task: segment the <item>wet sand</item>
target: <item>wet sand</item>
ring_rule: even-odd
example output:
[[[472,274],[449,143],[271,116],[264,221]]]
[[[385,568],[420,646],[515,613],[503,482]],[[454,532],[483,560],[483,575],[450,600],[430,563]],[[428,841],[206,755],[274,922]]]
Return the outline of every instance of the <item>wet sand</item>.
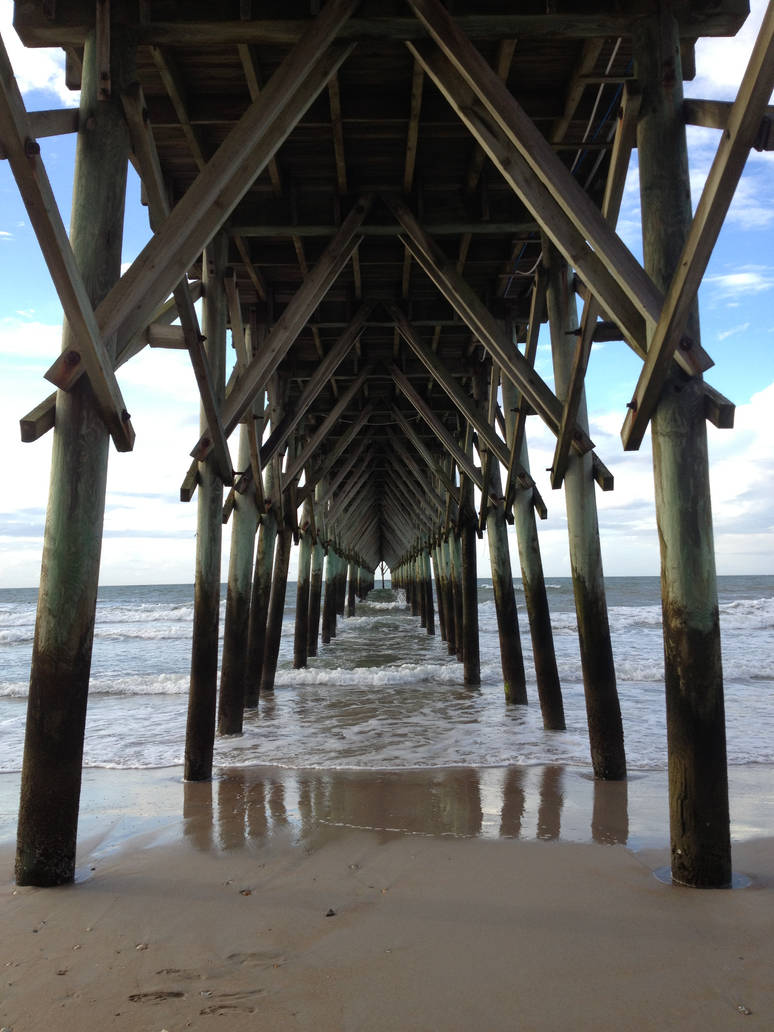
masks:
[[[69,1030],[288,1029],[355,1030],[770,1029],[774,1026],[774,805],[768,766],[731,769],[735,869],[752,877],[749,889],[704,893],[665,885],[653,876],[668,861],[664,773],[636,774],[626,785],[598,785],[581,769],[550,767],[487,771],[463,769],[399,773],[294,771],[265,768],[223,771],[212,784],[183,785],[179,771],[87,771],[84,780],[77,883],[57,890],[18,889],[10,882],[18,776],[0,776],[0,845],[2,922],[0,1024],[17,1032],[53,1028]]]

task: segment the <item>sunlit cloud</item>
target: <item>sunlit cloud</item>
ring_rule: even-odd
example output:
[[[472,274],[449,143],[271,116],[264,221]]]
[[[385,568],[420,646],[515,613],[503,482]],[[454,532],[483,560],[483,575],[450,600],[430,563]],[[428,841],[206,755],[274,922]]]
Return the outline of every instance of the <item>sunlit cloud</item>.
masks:
[[[770,290],[774,285],[774,269],[763,266],[751,265],[741,267],[733,272],[714,274],[705,278],[705,283],[716,291],[722,297],[736,297],[743,294],[757,294]]]
[[[13,28],[13,0],[0,0],[0,31],[14,71],[18,86],[23,96],[34,90],[42,90],[51,94],[58,100],[60,105],[68,107],[77,106],[79,101],[79,94],[68,89],[65,84],[65,55],[61,49],[51,48],[25,48]]]

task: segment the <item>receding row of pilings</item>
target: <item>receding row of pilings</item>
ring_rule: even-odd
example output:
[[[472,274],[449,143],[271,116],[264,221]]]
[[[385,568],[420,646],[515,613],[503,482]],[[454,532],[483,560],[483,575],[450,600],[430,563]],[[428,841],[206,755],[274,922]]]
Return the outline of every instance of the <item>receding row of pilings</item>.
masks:
[[[50,486],[31,674],[21,788],[16,873],[19,884],[52,885],[73,880],[85,724],[105,501],[108,435],[86,377],[57,396]],[[673,878],[688,885],[728,886],[731,866],[722,677],[702,377],[688,378],[674,365],[651,422],[662,583]],[[293,527],[293,497],[284,503],[278,463],[266,468],[262,511],[244,494],[235,499],[220,726],[230,732],[247,706],[274,683],[292,536],[308,529]],[[669,290],[691,220],[678,30],[668,4],[657,15],[632,21],[636,77],[641,93],[637,138],[645,268],[661,291]],[[132,78],[130,43],[118,34],[111,42],[111,97],[99,101],[95,36],[89,35],[84,52],[71,229],[72,247],[92,304],[99,304],[119,275],[129,138],[119,97]],[[623,778],[626,770],[604,590],[590,456],[572,455],[564,479],[572,572],[594,772],[598,778]],[[443,521],[421,530],[422,544],[413,544],[416,522],[407,519],[398,563],[393,563],[397,583],[407,583],[431,630],[428,564],[434,566],[440,627],[450,649],[462,659],[467,684],[480,681],[475,554],[476,530],[471,472],[465,472],[450,498]],[[194,631],[185,776],[194,779],[210,777],[217,712],[218,609],[222,522],[222,485],[209,458],[200,464]],[[530,491],[511,498],[541,706],[546,727],[562,727],[563,719]],[[525,680],[519,648],[509,555],[504,547],[498,462],[486,461],[484,523],[488,532],[507,693],[514,702],[522,699]],[[317,647],[323,540],[328,547],[321,638],[330,642],[345,606],[345,566],[361,561],[345,543],[317,528],[309,543],[309,595],[297,622],[299,663]],[[563,402],[575,353],[577,316],[565,261],[547,244],[544,250],[556,391]],[[205,251],[205,335],[215,398],[224,398],[226,307],[223,292],[225,245],[217,235]],[[507,443],[528,473],[527,457],[513,418],[521,402],[506,377],[502,385]],[[269,397],[273,423],[281,417],[282,390]],[[472,455],[470,424],[455,446]],[[696,312],[687,335],[699,342]],[[240,441],[240,465],[245,470],[248,451]],[[62,345],[69,350],[72,339],[66,325]]]

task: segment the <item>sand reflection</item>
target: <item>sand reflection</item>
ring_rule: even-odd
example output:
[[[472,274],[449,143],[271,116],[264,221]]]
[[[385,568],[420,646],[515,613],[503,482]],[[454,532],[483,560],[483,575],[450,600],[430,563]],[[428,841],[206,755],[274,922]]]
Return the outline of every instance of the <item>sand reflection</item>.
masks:
[[[214,783],[185,785],[185,835],[198,850],[216,847],[226,852],[282,833],[306,841],[340,827],[369,830],[387,837],[397,834],[440,836],[582,841],[625,845],[629,836],[627,783],[602,783],[580,776],[577,771],[556,765],[485,770],[462,768],[402,771],[287,770],[259,767],[223,769]]]

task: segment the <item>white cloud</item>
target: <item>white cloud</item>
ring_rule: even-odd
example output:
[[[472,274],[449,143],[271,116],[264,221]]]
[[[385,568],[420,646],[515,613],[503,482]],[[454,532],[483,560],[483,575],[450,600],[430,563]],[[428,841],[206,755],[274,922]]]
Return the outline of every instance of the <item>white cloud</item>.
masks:
[[[730,297],[734,298],[744,294],[757,294],[770,290],[774,285],[774,269],[763,266],[753,265],[747,265],[739,268],[732,272],[715,274],[706,277],[704,282],[718,293],[720,297]]]
[[[718,332],[717,337],[718,341],[722,341],[727,339],[730,337],[746,332],[749,328],[751,324],[748,322],[736,326],[724,331]]]
[[[13,317],[0,318],[0,355],[23,360],[53,362],[61,349],[61,325],[44,324],[27,318]],[[20,316],[28,313],[19,313]]]
[[[738,34],[732,38],[705,38],[698,41],[696,47],[696,78],[690,85],[690,96],[712,99],[734,99],[748,62],[753,45],[758,33],[766,6],[766,0],[751,0],[750,6],[751,12]]]
[[[64,75],[65,57],[62,50],[51,48],[25,48],[13,28],[13,0],[0,0],[0,32],[11,62],[19,88],[23,96],[31,90],[46,90],[55,96],[62,106],[77,106],[79,94],[66,88]]]

